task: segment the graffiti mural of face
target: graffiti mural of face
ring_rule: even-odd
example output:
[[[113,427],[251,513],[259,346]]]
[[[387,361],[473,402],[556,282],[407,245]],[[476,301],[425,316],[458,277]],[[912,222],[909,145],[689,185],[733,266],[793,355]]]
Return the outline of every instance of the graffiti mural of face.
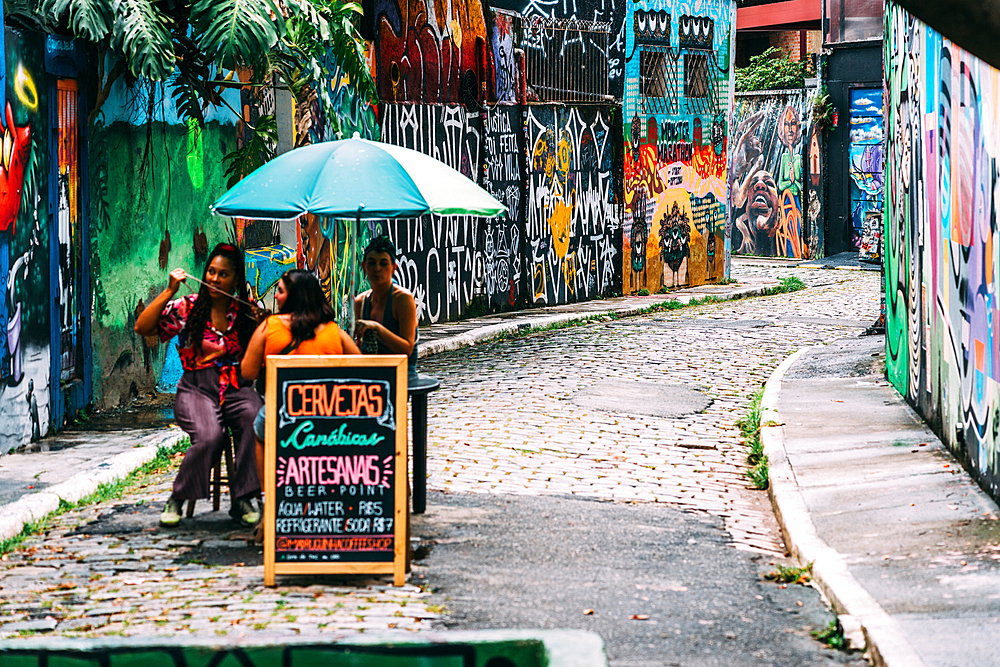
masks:
[[[801,139],[801,124],[798,110],[789,104],[784,110],[780,121],[779,138],[784,145],[789,148],[795,147]]]
[[[756,228],[770,234],[775,230],[777,221],[776,213],[778,205],[778,198],[776,185],[773,176],[765,170],[758,170],[751,179],[748,197],[747,209]]]

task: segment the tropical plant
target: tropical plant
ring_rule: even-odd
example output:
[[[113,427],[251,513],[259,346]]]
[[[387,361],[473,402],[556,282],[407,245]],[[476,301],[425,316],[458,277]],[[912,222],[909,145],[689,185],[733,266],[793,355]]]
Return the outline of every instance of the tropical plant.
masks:
[[[820,130],[827,130],[832,129],[835,109],[826,86],[822,86],[819,92],[813,100],[812,115],[812,120]]]
[[[751,57],[749,67],[735,68],[735,88],[737,92],[743,92],[772,89],[802,88],[806,77],[815,75],[815,67],[811,59],[793,60],[785,53],[777,47],[770,47],[762,53]]]
[[[182,121],[191,118],[203,125],[205,110],[211,105],[224,105],[223,89],[271,85],[290,91],[296,103],[297,126],[304,125],[296,138],[296,146],[308,141],[309,120],[315,103],[333,124],[336,119],[330,94],[331,81],[337,74],[322,65],[331,50],[337,64],[364,98],[377,103],[376,89],[365,62],[363,41],[356,29],[362,7],[352,0],[97,0],[8,0],[5,4],[8,18],[49,32],[68,32],[97,46],[99,86],[91,118],[95,118],[116,81],[124,77],[129,84],[141,79],[162,83],[173,98]],[[246,174],[273,154],[275,135],[274,115],[265,115],[246,127],[253,134],[242,147],[226,156],[229,174],[236,177]]]

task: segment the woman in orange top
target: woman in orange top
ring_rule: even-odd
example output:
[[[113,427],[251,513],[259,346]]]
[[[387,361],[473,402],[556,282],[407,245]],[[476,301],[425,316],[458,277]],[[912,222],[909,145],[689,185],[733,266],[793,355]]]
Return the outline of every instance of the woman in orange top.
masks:
[[[241,366],[242,377],[252,381],[257,378],[267,355],[322,355],[361,354],[353,339],[337,326],[335,313],[327,301],[317,278],[308,271],[296,269],[285,272],[275,288],[275,301],[279,314],[271,316],[258,326],[248,344]],[[263,481],[265,408],[261,407],[254,422],[258,474]]]

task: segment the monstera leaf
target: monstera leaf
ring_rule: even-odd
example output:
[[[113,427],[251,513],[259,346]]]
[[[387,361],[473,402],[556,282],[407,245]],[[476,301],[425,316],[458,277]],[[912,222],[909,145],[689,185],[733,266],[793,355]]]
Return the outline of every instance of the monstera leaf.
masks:
[[[36,11],[56,25],[62,24],[65,19],[75,36],[91,41],[97,42],[103,39],[110,31],[114,21],[114,9],[110,0],[40,0]]]
[[[332,30],[331,41],[336,59],[360,94],[371,103],[377,103],[378,99],[376,87],[364,56],[364,43],[356,28],[355,21],[363,14],[360,4],[353,2],[334,2],[334,16],[331,22]]]
[[[172,74],[176,57],[173,41],[168,26],[168,19],[148,0],[112,0],[115,18],[112,42],[115,47],[124,53],[131,72],[137,76],[143,76],[154,81],[164,81]]]
[[[232,188],[235,184],[275,156],[274,149],[278,140],[276,118],[271,114],[258,117],[255,127],[247,124],[243,145],[226,155],[223,159],[228,166],[225,171],[229,188]]]
[[[280,15],[278,7],[270,0],[199,0],[192,6],[191,19],[197,44],[209,61],[228,69],[235,69],[244,63],[258,59],[277,43],[284,22],[275,19]]]

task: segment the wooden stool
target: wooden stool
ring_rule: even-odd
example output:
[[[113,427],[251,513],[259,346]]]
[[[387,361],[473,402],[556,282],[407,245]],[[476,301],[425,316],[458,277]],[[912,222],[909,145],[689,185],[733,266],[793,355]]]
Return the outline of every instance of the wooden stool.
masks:
[[[228,486],[232,495],[232,489],[229,483],[229,475],[234,468],[232,441],[228,430],[226,430],[222,453],[224,454],[226,466],[226,476],[222,475],[222,454],[216,461],[212,471],[212,477],[210,481],[210,487],[212,495],[213,505],[213,511],[219,511],[221,503],[221,489],[223,485]],[[192,499],[188,501],[186,516],[193,518],[196,500]]]

